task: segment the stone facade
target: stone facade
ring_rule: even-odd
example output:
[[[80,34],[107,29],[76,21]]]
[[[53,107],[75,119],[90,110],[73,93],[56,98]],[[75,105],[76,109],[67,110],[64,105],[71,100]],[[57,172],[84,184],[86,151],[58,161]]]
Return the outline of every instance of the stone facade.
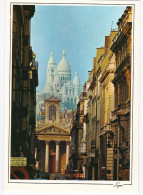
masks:
[[[111,120],[112,124],[112,128],[114,132],[114,140],[115,138],[114,147],[114,159],[115,163],[113,168],[117,170],[117,172],[114,176],[114,179],[125,180],[129,180],[130,176],[129,174],[130,166],[130,111],[131,89],[131,65],[132,35],[132,7],[127,7],[124,13],[120,19],[118,21],[118,32],[114,38],[112,42],[112,45],[111,50],[115,53],[116,59],[116,70],[114,76],[113,82],[115,90],[115,105]]]
[[[54,175],[54,177],[57,177],[57,174],[65,174],[65,172],[69,163],[70,149],[70,134],[69,127],[67,124],[67,122],[70,126],[70,122],[69,119],[65,113],[66,117],[64,117],[68,120],[63,120],[63,118],[62,114],[60,117],[60,111],[59,109],[61,100],[54,96],[50,96],[50,97],[45,99],[45,110],[43,114],[44,114],[44,122],[39,123],[36,129],[36,134],[38,138],[39,142],[39,146],[38,151],[37,153],[37,149],[35,150],[37,158],[37,162],[36,167],[39,170],[43,172],[47,172]],[[68,116],[72,118],[72,115]]]
[[[114,73],[116,68],[115,55],[110,49],[113,37],[114,37],[117,32],[115,31],[111,31],[110,35],[111,36],[105,37],[105,44],[106,54],[104,58],[102,59],[101,64],[101,76],[99,82],[100,80],[100,136],[100,153],[101,157],[100,166],[100,172],[102,173],[103,167],[105,167],[106,172],[105,174],[101,174],[100,175],[100,179],[114,180],[113,179],[113,171],[114,173],[113,166],[113,133],[111,127],[110,120],[111,112],[114,108],[114,86],[112,82],[112,81],[114,77]],[[109,42],[108,46],[106,48],[106,42]]]
[[[80,95],[78,104],[77,105],[77,111],[75,115],[74,114],[74,118],[71,131],[72,140],[71,143],[71,157],[72,165],[74,170],[81,170],[82,173],[84,178],[85,178],[86,173],[85,166],[83,166],[86,160],[86,124],[84,118],[87,112],[88,95],[87,91],[89,86],[89,82],[88,81],[84,84],[83,88],[83,92]]]
[[[18,157],[22,156],[27,157],[27,169],[30,166],[35,164],[34,153],[35,126],[36,122],[35,123],[36,111],[35,113],[36,107],[36,88],[38,85],[38,65],[35,60],[36,56],[32,50],[32,48],[30,45],[30,21],[35,11],[35,6],[27,6],[13,5],[12,41],[12,90],[11,99],[12,105],[11,110],[12,108],[11,123],[11,157]]]

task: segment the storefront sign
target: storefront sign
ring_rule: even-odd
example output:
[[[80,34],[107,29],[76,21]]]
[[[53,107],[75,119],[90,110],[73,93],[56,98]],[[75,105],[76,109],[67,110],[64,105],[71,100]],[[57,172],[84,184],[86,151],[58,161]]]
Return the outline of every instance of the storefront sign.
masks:
[[[25,157],[11,157],[10,160],[10,166],[27,166],[27,158]]]

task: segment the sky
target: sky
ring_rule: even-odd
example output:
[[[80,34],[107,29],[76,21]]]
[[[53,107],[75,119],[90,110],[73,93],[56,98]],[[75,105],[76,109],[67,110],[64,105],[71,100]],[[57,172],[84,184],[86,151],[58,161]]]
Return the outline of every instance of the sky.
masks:
[[[53,52],[54,59],[57,66],[62,57],[63,50],[65,50],[66,58],[71,67],[72,77],[73,79],[76,71],[80,80],[80,84],[83,85],[88,79],[88,71],[92,70],[93,66],[93,57],[96,57],[96,48],[104,46],[105,36],[109,36],[111,29],[117,29],[117,22],[123,13],[126,7],[124,6],[71,6],[39,5],[35,7],[35,13],[31,21],[31,45],[33,50],[36,54],[36,59],[39,63],[38,68],[39,86],[37,87],[37,91],[42,91],[46,83],[46,79],[47,67],[51,52]]]

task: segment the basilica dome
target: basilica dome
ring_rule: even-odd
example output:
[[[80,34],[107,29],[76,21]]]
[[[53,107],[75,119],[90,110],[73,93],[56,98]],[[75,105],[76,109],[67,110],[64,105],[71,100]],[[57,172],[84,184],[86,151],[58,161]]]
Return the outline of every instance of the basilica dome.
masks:
[[[64,75],[69,74],[67,75],[71,74],[71,69],[69,64],[67,60],[66,59],[65,55],[65,51],[63,51],[63,56],[57,67],[58,71],[58,73]]]

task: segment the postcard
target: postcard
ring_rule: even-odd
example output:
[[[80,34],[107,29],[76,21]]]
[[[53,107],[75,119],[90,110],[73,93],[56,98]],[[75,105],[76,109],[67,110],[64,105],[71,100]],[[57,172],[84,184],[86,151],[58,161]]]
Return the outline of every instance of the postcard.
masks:
[[[10,191],[46,191],[47,193],[56,192],[95,192],[99,191],[104,192],[136,192],[138,188],[138,116],[139,56],[139,1],[66,1],[8,0],[6,2],[6,24],[5,65],[5,98],[4,155],[4,189]]]

